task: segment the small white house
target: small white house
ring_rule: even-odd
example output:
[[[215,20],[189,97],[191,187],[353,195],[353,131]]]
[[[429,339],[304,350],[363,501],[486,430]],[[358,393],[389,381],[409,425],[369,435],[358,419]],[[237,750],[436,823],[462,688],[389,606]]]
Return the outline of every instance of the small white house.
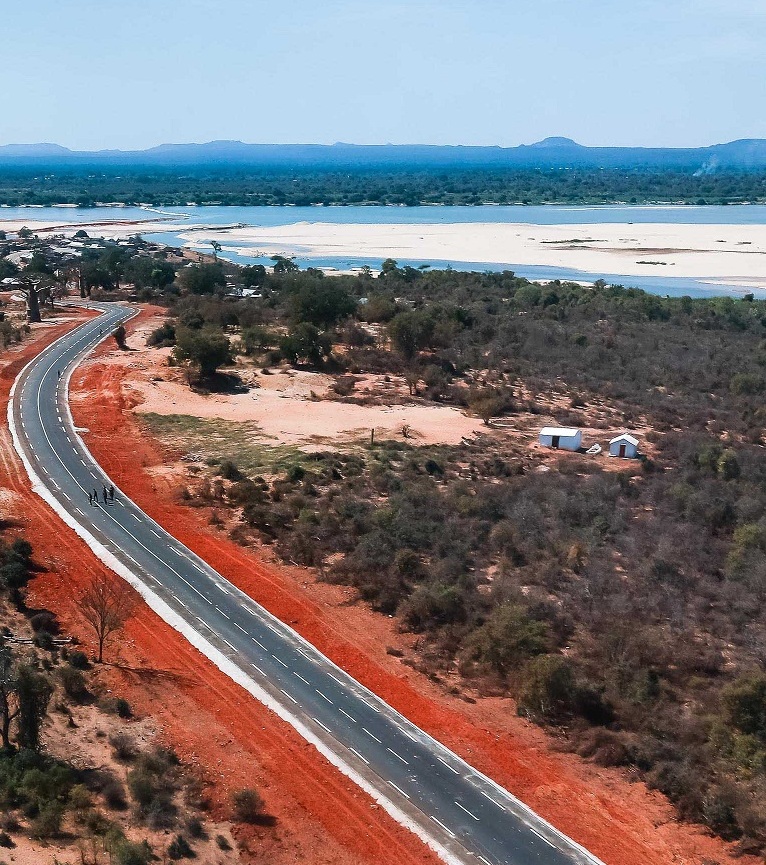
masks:
[[[539,441],[541,445],[557,449],[563,449],[573,451],[579,450],[581,446],[581,431],[575,428],[553,427],[545,427],[540,432],[539,437]]]
[[[609,446],[609,455],[621,458],[626,458],[635,459],[638,455],[638,440],[627,433],[622,433],[611,440]]]

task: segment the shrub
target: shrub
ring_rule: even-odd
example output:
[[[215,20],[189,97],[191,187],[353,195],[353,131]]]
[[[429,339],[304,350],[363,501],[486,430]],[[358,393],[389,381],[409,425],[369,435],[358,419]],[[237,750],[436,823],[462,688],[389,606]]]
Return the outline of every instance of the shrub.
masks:
[[[179,834],[170,844],[168,847],[168,855],[170,859],[175,860],[183,858],[193,858],[195,855],[193,850],[185,838]]]
[[[79,650],[69,653],[68,662],[71,667],[80,670],[88,669],[90,665],[86,654]]]
[[[116,778],[110,778],[104,785],[102,789],[102,794],[107,807],[111,809],[120,811],[125,809],[127,805],[125,789],[122,783]]]
[[[232,792],[231,799],[233,808],[234,818],[242,822],[257,822],[262,815],[263,811],[263,802],[262,798],[258,792],[251,788],[246,788]]]
[[[206,835],[203,822],[197,816],[192,816],[187,820],[186,827],[189,835],[193,838],[202,839],[206,837]]]
[[[75,811],[84,811],[91,807],[91,797],[89,792],[83,784],[75,784],[69,792],[68,801],[68,807]]]
[[[42,807],[37,815],[32,822],[31,829],[32,836],[38,838],[50,838],[59,835],[64,814],[64,809],[63,805],[57,802],[50,802]]]
[[[223,460],[220,465],[218,474],[225,479],[231,481],[241,481],[245,478],[243,474],[232,460]]]
[[[59,627],[56,615],[48,611],[42,611],[33,615],[30,619],[30,624],[34,632],[45,631],[54,635],[59,633]]]
[[[137,843],[124,840],[117,846],[116,853],[116,865],[148,865],[153,859],[152,851],[146,841]]]
[[[113,332],[113,337],[119,348],[123,350],[127,349],[126,337],[127,333],[125,328],[123,325],[119,325]]]
[[[128,734],[122,731],[111,734],[108,741],[114,750],[115,755],[118,760],[125,762],[133,760],[138,755],[138,749],[134,739]]]
[[[133,799],[142,809],[147,809],[151,804],[158,792],[156,781],[155,777],[144,769],[139,767],[130,771],[127,777],[128,788]]]
[[[122,698],[118,698],[115,702],[115,711],[118,716],[124,719],[130,718],[132,715],[132,710],[128,701]]]
[[[80,670],[70,666],[64,666],[59,669],[58,674],[65,692],[68,697],[77,702],[83,702],[88,698],[89,694],[84,675]]]
[[[522,687],[518,697],[517,707],[520,714],[525,714],[531,717],[551,721],[558,720],[571,712],[576,702],[577,688],[571,665],[566,659],[558,655],[542,655],[529,661],[524,670]]]
[[[176,336],[175,326],[169,322],[165,322],[151,333],[147,339],[147,346],[166,347],[174,345]]]

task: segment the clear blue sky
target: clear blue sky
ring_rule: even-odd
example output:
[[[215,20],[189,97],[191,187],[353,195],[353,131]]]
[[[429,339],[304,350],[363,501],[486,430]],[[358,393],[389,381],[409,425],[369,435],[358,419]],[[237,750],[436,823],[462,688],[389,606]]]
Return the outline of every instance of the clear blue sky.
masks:
[[[585,144],[689,146],[716,143],[742,137],[766,137],[766,0],[278,0],[23,0],[4,9],[0,27],[0,143],[54,142],[78,149],[141,148],[161,143],[234,139],[254,142],[456,143],[514,145],[553,135],[567,135]]]

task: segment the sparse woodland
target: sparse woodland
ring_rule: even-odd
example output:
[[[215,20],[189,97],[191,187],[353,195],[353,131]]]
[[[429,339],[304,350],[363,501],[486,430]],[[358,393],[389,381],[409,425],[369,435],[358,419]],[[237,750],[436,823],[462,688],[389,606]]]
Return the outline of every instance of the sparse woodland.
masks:
[[[201,386],[228,386],[212,373],[238,351],[259,367],[291,362],[337,373],[337,398],[353,399],[353,375],[372,371],[405,378],[414,399],[462,405],[487,420],[538,411],[552,391],[570,395],[557,421],[579,425],[595,402],[615,408],[625,428],[645,423],[655,458],[624,464],[624,471],[606,471],[579,454],[561,455],[552,471],[538,472],[524,449],[498,432],[455,447],[420,447],[404,438],[307,455],[273,476],[248,477],[239,470],[233,453],[199,489],[193,503],[232,508],[241,520],[233,536],[272,544],[285,560],[317,568],[324,579],[351,585],[374,608],[396,616],[401,628],[421,635],[415,666],[446,684],[457,677],[478,693],[507,693],[526,716],[558,730],[572,749],[602,765],[625,766],[670,797],[683,818],[699,822],[745,849],[761,849],[766,839],[766,626],[766,465],[762,440],[766,378],[766,303],[747,298],[667,299],[615,286],[534,285],[509,273],[424,272],[386,262],[381,276],[324,278],[318,271],[267,274],[257,267],[230,271],[230,277],[260,289],[261,298],[221,297],[213,280],[207,292],[183,293],[173,301],[170,320],[151,337],[154,344],[175,345],[175,362],[196,365]]]
[[[118,296],[120,285],[169,308],[169,319],[149,338],[152,345],[172,347],[170,362],[185,367],[191,386],[204,389],[241,388],[242,364],[256,370],[288,363],[335,374],[337,399],[354,400],[354,376],[371,372],[404,382],[412,400],[460,406],[487,422],[487,434],[457,446],[421,446],[403,436],[301,455],[271,474],[247,474],[235,454],[216,462],[186,500],[231,515],[236,540],[270,544],[284,560],[315,568],[323,579],[353,586],[363,600],[418,636],[418,654],[405,660],[451,688],[510,696],[519,712],[557,732],[570,748],[601,765],[622,766],[671,798],[683,818],[702,823],[747,851],[766,846],[766,464],[763,437],[766,383],[766,301],[728,298],[664,298],[600,282],[591,288],[556,282],[540,286],[506,272],[490,274],[418,270],[386,261],[380,275],[326,277],[277,256],[273,272],[212,261],[182,267],[170,283],[163,255],[137,245],[137,252],[88,259],[94,295]],[[565,395],[554,412],[560,424],[585,425],[593,407],[608,405],[624,429],[641,426],[652,457],[611,470],[579,454],[564,454],[544,467],[498,424],[522,415],[551,413],[552,395]],[[238,297],[231,286],[256,289],[255,297]]]

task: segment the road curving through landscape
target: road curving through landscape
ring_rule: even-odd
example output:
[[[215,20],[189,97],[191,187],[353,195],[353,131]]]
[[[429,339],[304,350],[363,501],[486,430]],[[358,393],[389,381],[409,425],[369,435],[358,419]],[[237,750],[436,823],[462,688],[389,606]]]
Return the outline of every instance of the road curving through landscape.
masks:
[[[103,501],[103,489],[113,485],[79,437],[69,410],[68,385],[73,370],[95,346],[138,310],[111,303],[90,305],[102,313],[51,344],[19,373],[12,390],[7,414],[15,447],[32,482],[32,487],[112,570],[132,584],[154,611],[245,690],[287,722],[400,823],[410,829],[447,863],[481,862],[496,865],[601,865],[599,860],[531,811],[520,801],[399,714],[227,580],[145,514],[136,504],[117,491],[114,501]],[[99,504],[91,505],[88,494],[99,492]]]

